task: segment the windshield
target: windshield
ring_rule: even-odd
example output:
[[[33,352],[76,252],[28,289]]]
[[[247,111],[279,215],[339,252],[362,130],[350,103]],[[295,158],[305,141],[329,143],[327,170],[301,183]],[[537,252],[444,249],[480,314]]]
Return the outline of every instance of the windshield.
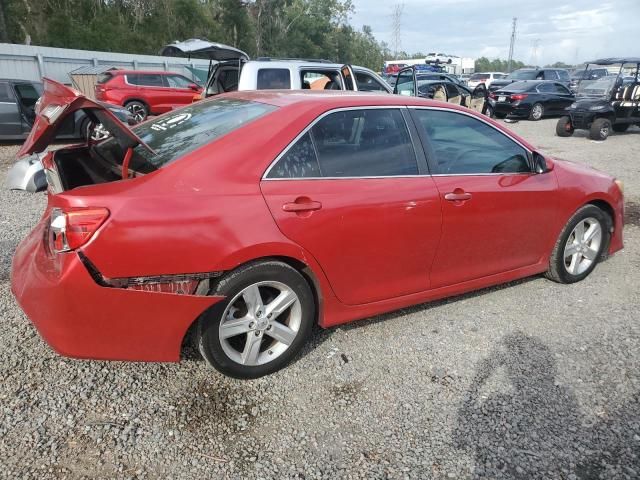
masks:
[[[578,96],[601,97],[608,100],[610,98],[612,91],[616,84],[618,77],[616,76],[605,76],[593,81],[584,81],[579,83],[577,92]]]
[[[535,79],[538,72],[535,70],[518,70],[509,74],[507,78],[514,80],[531,80]]]
[[[218,98],[211,100],[201,101],[143,123],[133,128],[134,133],[156,153],[151,153],[141,145],[135,146],[130,169],[144,173],[155,170],[204,145],[225,135],[276,109],[275,106],[239,99]],[[117,139],[113,137],[98,144],[93,150],[102,158],[116,164],[122,164],[123,152]]]

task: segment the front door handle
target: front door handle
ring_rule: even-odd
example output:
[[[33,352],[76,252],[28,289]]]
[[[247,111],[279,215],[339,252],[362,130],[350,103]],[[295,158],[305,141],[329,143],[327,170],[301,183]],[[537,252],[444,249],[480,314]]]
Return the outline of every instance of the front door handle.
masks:
[[[459,189],[457,189],[453,191],[455,192],[448,193],[444,195],[445,200],[455,202],[461,202],[469,200],[472,198],[472,195],[463,191]]]
[[[321,203],[322,202],[314,201],[306,197],[298,197],[294,202],[290,202],[286,203],[282,206],[283,211],[288,212],[307,212],[319,210],[323,207]]]

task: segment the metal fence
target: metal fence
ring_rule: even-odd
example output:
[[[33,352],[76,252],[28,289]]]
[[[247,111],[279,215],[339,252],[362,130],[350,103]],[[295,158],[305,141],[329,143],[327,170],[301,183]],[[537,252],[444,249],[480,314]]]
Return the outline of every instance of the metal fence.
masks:
[[[20,79],[34,81],[40,81],[42,77],[47,77],[67,84],[71,84],[70,72],[84,66],[93,65],[93,66],[108,65],[129,69],[142,70],[160,70],[180,73],[192,79],[197,80],[192,71],[187,68],[208,70],[208,60],[117,53],[79,50],[0,43],[0,78]]]

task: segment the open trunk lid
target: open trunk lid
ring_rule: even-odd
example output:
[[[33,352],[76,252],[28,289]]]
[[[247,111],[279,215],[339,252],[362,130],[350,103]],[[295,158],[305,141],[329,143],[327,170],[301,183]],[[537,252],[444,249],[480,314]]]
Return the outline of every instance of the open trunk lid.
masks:
[[[98,123],[102,123],[122,147],[123,151],[141,145],[152,152],[152,150],[108,109],[104,105],[89,99],[78,91],[48,78],[43,78],[44,91],[36,107],[36,118],[30,133],[17,155],[18,158],[27,155],[43,152],[55,138],[58,130],[66,118],[70,117],[75,112],[82,109],[93,120]]]
[[[166,56],[196,58],[203,58],[218,61],[241,60],[249,60],[248,54],[234,47],[210,41],[198,39],[189,39],[181,42],[176,41],[163,47],[160,52],[161,55]]]

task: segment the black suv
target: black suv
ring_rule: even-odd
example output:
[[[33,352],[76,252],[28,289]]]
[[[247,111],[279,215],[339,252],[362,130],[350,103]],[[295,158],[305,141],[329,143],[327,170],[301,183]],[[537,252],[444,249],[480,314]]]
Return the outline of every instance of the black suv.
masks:
[[[563,84],[568,87],[570,82],[570,77],[568,71],[564,69],[552,68],[544,68],[540,69],[528,68],[523,68],[514,71],[505,78],[492,81],[488,91],[492,92],[496,91],[516,81],[535,80],[552,80]]]
[[[616,132],[624,132],[633,124],[640,126],[640,84],[638,70],[640,66],[640,58],[607,58],[589,62],[586,66],[619,67],[617,75],[608,75],[595,79],[588,78],[580,80],[577,86],[576,100],[567,110],[568,114],[559,119],[556,128],[557,135],[563,137],[571,136],[576,129],[588,130],[590,138],[594,140],[606,140],[612,130]],[[633,75],[627,80],[631,71]]]

